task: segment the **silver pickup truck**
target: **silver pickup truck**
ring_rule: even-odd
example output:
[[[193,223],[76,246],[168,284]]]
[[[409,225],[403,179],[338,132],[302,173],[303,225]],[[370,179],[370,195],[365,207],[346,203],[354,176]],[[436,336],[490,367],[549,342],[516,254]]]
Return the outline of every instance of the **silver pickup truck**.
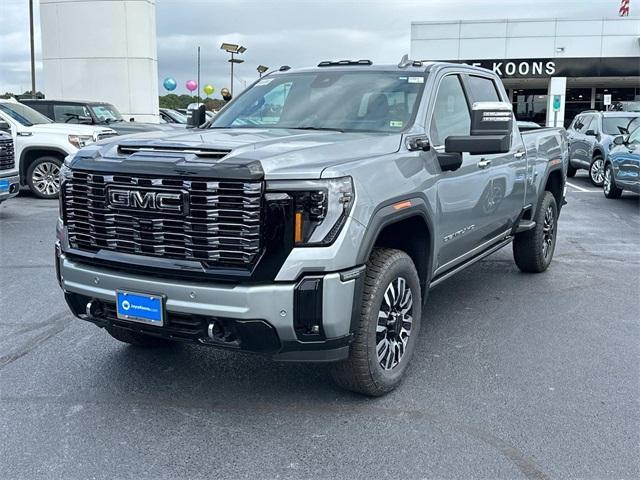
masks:
[[[540,129],[522,134],[518,129],[500,79],[490,71],[460,64],[413,62],[405,58],[397,65],[375,65],[368,60],[319,63],[318,67],[294,70],[286,66],[259,79],[200,129],[172,134],[158,132],[132,138],[112,138],[84,148],[66,161],[61,173],[61,205],[56,244],[57,277],[73,314],[104,329],[117,340],[151,348],[182,341],[243,352],[261,353],[283,361],[333,362],[333,378],[343,387],[369,395],[381,395],[398,385],[414,352],[423,316],[428,318],[427,291],[501,247],[512,244],[516,264],[524,272],[544,272],[551,262],[564,193],[568,158],[564,129]]]

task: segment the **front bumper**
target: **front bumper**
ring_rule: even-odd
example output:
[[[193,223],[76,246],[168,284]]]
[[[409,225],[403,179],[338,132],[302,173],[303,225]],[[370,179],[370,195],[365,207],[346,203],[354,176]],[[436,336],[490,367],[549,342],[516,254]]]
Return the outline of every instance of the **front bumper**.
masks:
[[[10,198],[17,196],[20,188],[19,177],[18,175],[3,177],[0,174],[0,203]]]
[[[357,276],[340,273],[330,273],[312,277],[313,282],[320,285],[318,297],[310,299],[308,291],[300,294],[300,286],[311,284],[303,279],[296,283],[275,283],[255,285],[238,285],[203,283],[138,275],[81,263],[64,254],[56,247],[58,278],[68,304],[75,315],[99,326],[124,328],[162,337],[194,342],[217,347],[267,354],[278,360],[289,361],[337,361],[347,357],[351,337],[350,333]],[[161,327],[126,321],[115,317],[116,290],[163,295],[165,299],[166,325]],[[318,314],[321,321],[318,335],[302,335],[297,327],[301,316],[310,312]],[[232,341],[222,340],[223,336],[215,335],[216,329],[227,331]],[[309,302],[314,304],[315,308],[309,308]]]

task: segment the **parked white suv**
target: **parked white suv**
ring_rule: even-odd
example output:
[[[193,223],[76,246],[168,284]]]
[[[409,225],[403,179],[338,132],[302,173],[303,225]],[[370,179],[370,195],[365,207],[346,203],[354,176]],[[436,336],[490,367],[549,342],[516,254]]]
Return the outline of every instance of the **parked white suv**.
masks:
[[[109,128],[75,124],[57,124],[28,106],[19,103],[12,99],[4,100],[0,98],[0,129],[10,133],[13,138],[15,149],[15,160],[18,168],[21,184],[28,186],[35,195],[41,198],[57,198],[60,187],[58,178],[59,170],[66,156],[77,152],[79,148],[104,138],[116,135],[115,131]]]

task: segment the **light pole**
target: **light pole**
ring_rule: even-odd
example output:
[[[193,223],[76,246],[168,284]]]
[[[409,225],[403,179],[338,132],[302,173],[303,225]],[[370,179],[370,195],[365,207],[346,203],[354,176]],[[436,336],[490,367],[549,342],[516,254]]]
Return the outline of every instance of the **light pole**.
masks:
[[[239,54],[243,54],[246,50],[245,46],[240,46],[236,44],[222,43],[220,48],[231,54],[231,58],[228,60],[231,64],[231,73],[230,77],[231,82],[230,87],[230,93],[233,97],[234,71],[234,64],[238,63],[242,63],[245,61],[234,57],[234,55]]]
[[[263,65],[259,65],[256,70],[258,71],[259,75],[259,77],[263,77],[261,76],[267,71],[269,67]]]
[[[31,94],[32,98],[36,99],[36,88],[35,65],[35,56],[34,33],[34,19],[33,0],[30,0],[29,3],[30,30],[30,44],[31,66],[31,87],[32,91]]]

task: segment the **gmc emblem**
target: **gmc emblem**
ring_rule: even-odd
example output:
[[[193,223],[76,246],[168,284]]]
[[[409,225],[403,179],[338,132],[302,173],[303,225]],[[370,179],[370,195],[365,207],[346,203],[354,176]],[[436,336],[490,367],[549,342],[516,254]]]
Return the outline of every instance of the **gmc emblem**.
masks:
[[[187,196],[186,192],[174,193],[110,188],[107,191],[107,201],[108,207],[115,209],[128,208],[142,210],[152,210],[176,213],[185,213],[187,202]]]

